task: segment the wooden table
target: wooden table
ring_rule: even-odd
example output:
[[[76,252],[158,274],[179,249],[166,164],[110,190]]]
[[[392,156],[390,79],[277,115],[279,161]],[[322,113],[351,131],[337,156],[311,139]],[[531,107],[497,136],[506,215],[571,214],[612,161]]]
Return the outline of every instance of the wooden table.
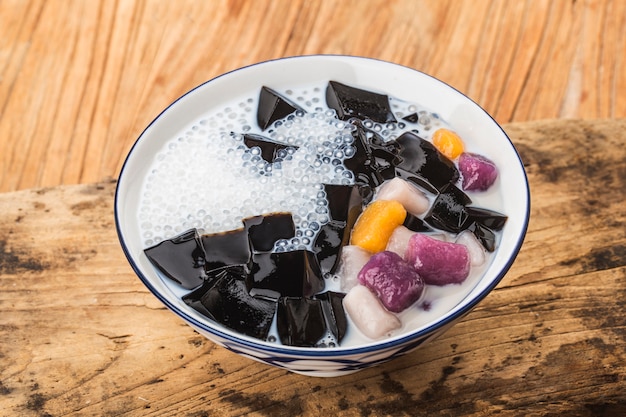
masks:
[[[619,121],[562,121],[509,124],[505,128],[516,144],[528,170],[533,200],[530,226],[524,246],[514,266],[495,290],[465,319],[433,343],[398,360],[345,377],[325,379],[300,376],[248,360],[213,345],[164,308],[131,272],[117,241],[111,210],[115,182],[33,189],[3,194],[0,199],[0,415],[182,415],[187,416],[256,414],[261,415],[420,415],[490,415],[499,411],[524,415],[623,415],[626,411],[626,212],[623,207],[626,196],[626,118]]]
[[[626,415],[626,211],[623,204],[626,192],[626,70],[626,2],[616,1],[555,1],[535,2],[475,1],[422,2],[404,1],[226,1],[218,2],[10,0],[0,3],[0,346],[0,416],[126,415],[137,416],[342,415],[355,416],[402,415],[534,415],[603,416]],[[265,59],[311,53],[344,53],[392,60],[437,76],[475,99],[502,123],[522,156],[531,184],[532,210],[528,235],[516,263],[500,285],[467,317],[436,341],[398,360],[345,377],[323,379],[300,376],[248,360],[213,345],[165,309],[136,278],[121,251],[114,228],[112,205],[116,177],[126,153],[140,132],[169,102],[199,83],[228,70]]]

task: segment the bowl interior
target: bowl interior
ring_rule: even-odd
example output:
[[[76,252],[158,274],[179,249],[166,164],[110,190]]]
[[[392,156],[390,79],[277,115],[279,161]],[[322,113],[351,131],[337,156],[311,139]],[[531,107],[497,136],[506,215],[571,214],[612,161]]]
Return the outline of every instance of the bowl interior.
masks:
[[[188,291],[181,292],[164,280],[156,271],[143,253],[144,248],[136,216],[143,182],[152,160],[168,140],[188,128],[202,115],[219,109],[225,99],[254,95],[264,85],[277,89],[309,85],[334,80],[420,104],[436,113],[473,146],[485,150],[498,167],[501,181],[507,184],[501,187],[501,211],[509,217],[494,257],[483,277],[462,301],[438,320],[389,340],[369,343],[360,347],[323,349],[332,352],[371,349],[378,345],[400,343],[405,339],[429,332],[447,324],[464,314],[489,292],[501,279],[512,263],[521,245],[527,227],[529,212],[529,192],[526,176],[518,154],[505,133],[487,113],[461,93],[445,84],[427,75],[409,68],[382,61],[364,58],[340,56],[304,56],[270,61],[243,68],[218,77],[192,90],[173,103],[148,126],[137,141],[129,154],[121,172],[116,195],[115,214],[119,237],[127,257],[135,271],[149,289],[170,309],[192,325],[234,341],[256,346],[277,347],[268,343],[237,334],[210,321],[186,305],[179,297]],[[283,346],[279,348],[288,351],[304,351],[312,349]]]

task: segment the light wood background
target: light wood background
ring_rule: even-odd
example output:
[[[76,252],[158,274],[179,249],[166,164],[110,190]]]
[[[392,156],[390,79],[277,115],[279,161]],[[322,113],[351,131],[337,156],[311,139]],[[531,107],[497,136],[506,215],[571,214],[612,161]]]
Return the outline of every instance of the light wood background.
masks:
[[[626,0],[609,0],[0,0],[0,416],[293,416],[297,415],[396,416],[626,416],[626,217],[624,207],[626,189]],[[161,110],[186,91],[226,71],[260,61],[287,56],[319,53],[359,55],[392,61],[429,73],[472,97],[501,123],[519,150],[528,174],[533,202],[528,234],[517,260],[502,282],[461,322],[431,344],[398,360],[342,378],[308,378],[253,362],[210,343],[171,313],[141,284],[124,258],[115,231],[112,206],[116,180],[125,156],[140,133]]]
[[[90,183],[116,177],[130,147],[148,123],[173,100],[195,86],[222,73],[251,63],[285,56],[322,53],[359,55],[392,61],[429,73],[470,96],[502,123],[553,118],[580,118],[589,119],[626,117],[626,62],[626,2],[621,0],[438,0],[353,0],[331,1],[309,0],[175,0],[0,0],[0,192],[64,184]]]

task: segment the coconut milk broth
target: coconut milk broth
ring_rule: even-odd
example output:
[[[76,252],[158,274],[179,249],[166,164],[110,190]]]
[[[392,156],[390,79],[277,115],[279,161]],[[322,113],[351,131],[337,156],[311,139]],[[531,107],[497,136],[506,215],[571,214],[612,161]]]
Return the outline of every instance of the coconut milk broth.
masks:
[[[299,164],[284,160],[279,170],[274,167],[270,175],[259,175],[259,166],[265,165],[248,149],[243,149],[231,133],[254,133],[270,137],[277,141],[305,141],[309,138],[296,135],[290,140],[287,135],[294,123],[279,122],[265,131],[258,129],[256,121],[258,91],[253,91],[247,96],[242,96],[226,102],[216,111],[207,112],[167,142],[153,160],[143,183],[137,219],[144,248],[175,236],[191,228],[196,228],[202,233],[213,233],[240,228],[242,218],[281,211],[294,212],[299,247],[307,246],[305,238],[313,236],[315,222],[319,225],[328,220],[321,207],[320,198],[315,197],[321,190],[320,183],[309,182],[316,179],[308,177],[299,182],[293,180]],[[398,315],[404,325],[388,336],[401,335],[435,321],[457,305],[475,286],[497,252],[497,247],[482,267],[472,267],[469,277],[462,284],[439,287],[428,285],[419,301]],[[390,105],[400,125],[374,123],[365,126],[376,131],[388,140],[397,138],[403,131],[417,129],[422,138],[431,140],[432,134],[439,127],[455,128],[418,103],[418,97],[409,102],[404,98],[390,97]],[[329,129],[334,112],[325,105],[326,82],[313,85],[290,86],[286,89],[270,87],[299,106],[316,119],[308,129],[320,127],[325,135],[350,135],[349,127],[343,121]],[[499,191],[500,183],[499,177],[487,192],[466,192],[472,200],[472,205],[502,212],[503,204]],[[340,347],[352,347],[373,342],[358,331],[348,318],[350,325]],[[326,173],[318,178],[322,182],[340,184],[353,184],[353,179],[343,171]],[[465,150],[490,157],[489,149],[478,148],[470,137],[463,137]],[[168,279],[162,279],[178,299],[189,292]],[[326,290],[340,291],[340,277],[326,278]],[[417,124],[404,122],[401,118],[416,112],[421,116]],[[270,334],[270,340],[278,340],[274,322]],[[447,233],[447,240],[453,241],[455,237]],[[281,248],[285,250],[295,249],[294,245]],[[317,209],[322,212],[306,216]],[[338,166],[330,163],[331,171]]]

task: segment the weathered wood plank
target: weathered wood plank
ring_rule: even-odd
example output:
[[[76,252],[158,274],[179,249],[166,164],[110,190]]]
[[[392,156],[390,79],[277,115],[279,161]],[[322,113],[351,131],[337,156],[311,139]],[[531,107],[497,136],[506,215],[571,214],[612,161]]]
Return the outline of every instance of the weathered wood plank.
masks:
[[[0,415],[45,416],[76,415],[186,416],[293,415],[446,415],[450,416],[513,415],[546,415],[609,416],[626,414],[626,208],[626,119],[614,121],[548,121],[505,125],[526,164],[532,192],[532,214],[527,238],[515,265],[498,287],[455,327],[425,347],[393,362],[346,377],[323,379],[300,376],[244,359],[210,343],[165,309],[140,283],[123,256],[114,229],[112,207],[115,182],[27,190],[0,194]]]

